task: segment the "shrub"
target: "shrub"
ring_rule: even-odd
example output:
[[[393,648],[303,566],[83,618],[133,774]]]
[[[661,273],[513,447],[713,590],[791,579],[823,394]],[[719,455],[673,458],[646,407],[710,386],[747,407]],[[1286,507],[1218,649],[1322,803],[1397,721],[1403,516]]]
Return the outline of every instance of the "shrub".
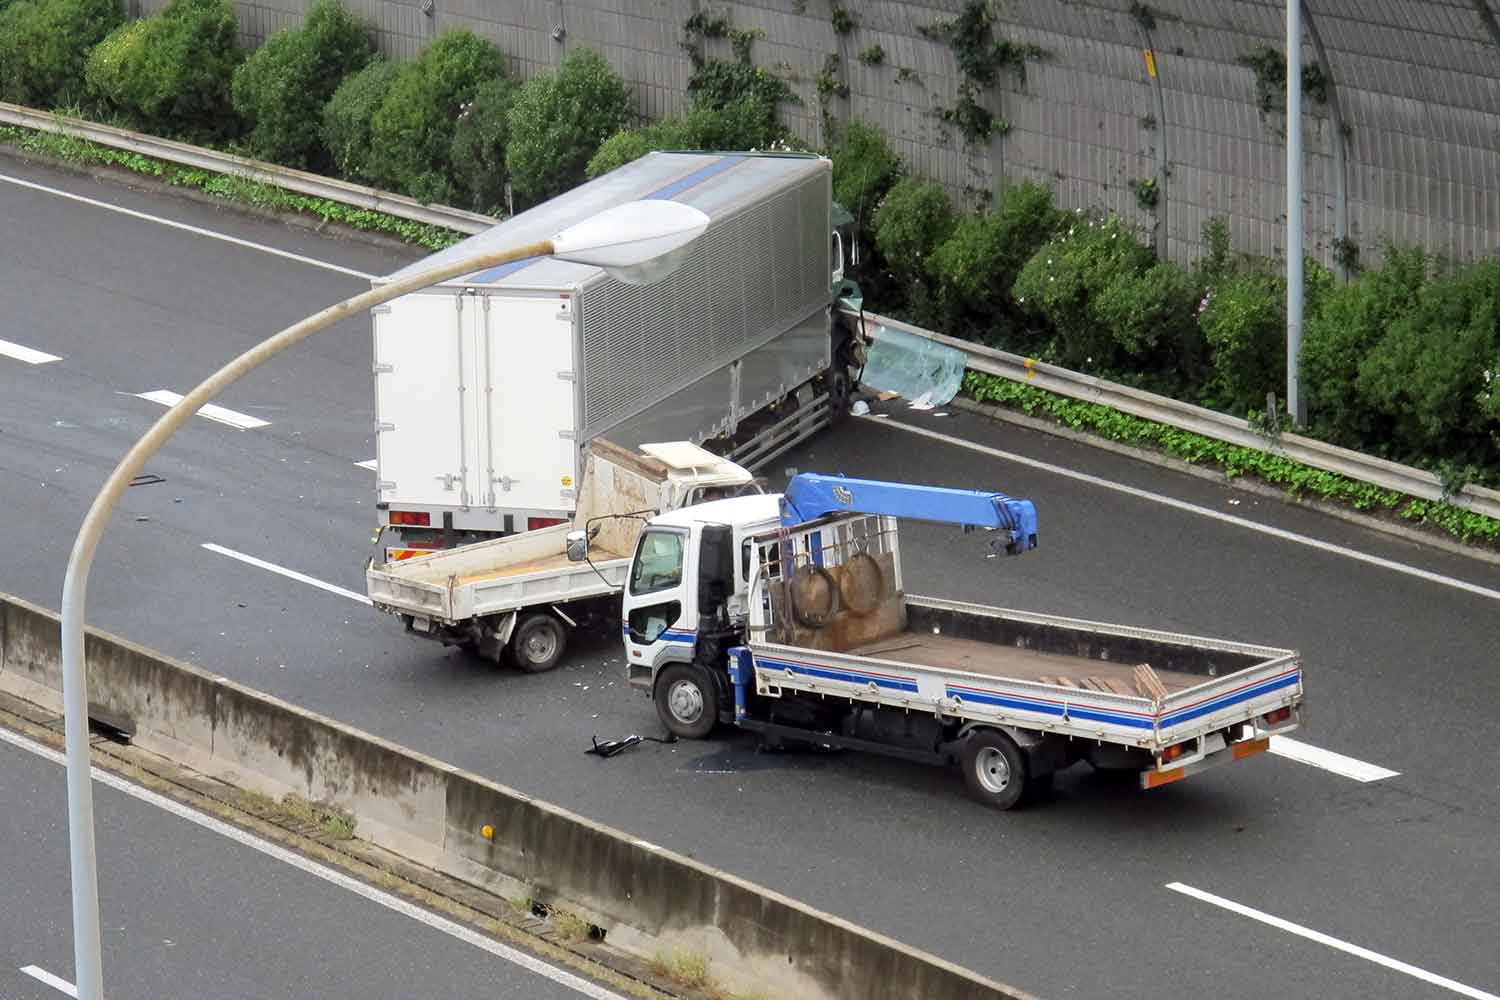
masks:
[[[1500,262],[1492,259],[1432,280],[1421,288],[1416,304],[1392,323],[1386,334],[1360,364],[1356,389],[1389,423],[1396,457],[1428,463],[1439,456],[1458,461],[1471,460],[1493,466],[1500,447],[1495,437],[1500,428],[1493,416],[1494,366],[1500,354]]]
[[[1117,347],[1126,355],[1133,372],[1123,374],[1133,382],[1150,372],[1154,389],[1177,391],[1197,383],[1204,373],[1208,349],[1196,318],[1201,288],[1192,274],[1170,262],[1159,262],[1142,271],[1121,271],[1099,292],[1093,312],[1109,330]]]
[[[913,179],[899,181],[882,199],[875,211],[875,244],[891,270],[910,285],[918,284],[927,272],[929,258],[953,232],[956,222],[948,196],[939,184]]]
[[[903,169],[900,159],[891,149],[883,133],[876,127],[861,121],[851,121],[843,131],[837,143],[829,152],[833,173],[833,198],[859,219],[863,220],[891,187],[900,179]]]
[[[606,173],[655,150],[749,150],[766,148],[785,139],[778,128],[774,135],[763,132],[764,120],[752,104],[743,102],[718,111],[698,108],[681,117],[667,119],[640,129],[620,131],[606,139],[586,165],[585,175],[590,178]]]
[[[456,122],[450,158],[454,180],[463,201],[473,210],[494,213],[504,209],[504,191],[507,178],[505,158],[509,137],[509,114],[517,89],[515,83],[506,77],[497,77],[481,83],[472,101],[463,107]]]
[[[128,24],[112,33],[93,49],[87,61],[86,82],[93,98],[145,130],[193,139],[229,136],[237,131],[230,100],[231,79],[241,54],[236,41],[237,27],[229,0],[173,0],[160,14]]]
[[[1052,353],[1061,364],[1086,370],[1119,370],[1127,353],[1097,311],[1097,300],[1118,278],[1140,276],[1154,264],[1154,255],[1119,219],[1087,220],[1077,215],[1071,225],[1034,254],[1021,269],[1013,288],[1018,304],[1048,320],[1060,339]]]
[[[296,167],[324,167],[327,157],[320,143],[320,114],[344,78],[368,65],[374,50],[365,24],[335,0],[318,0],[307,16],[304,27],[277,32],[235,71],[232,86],[233,105],[249,129],[246,139],[249,152],[256,157]]]
[[[1055,208],[1051,191],[1044,186],[1026,183],[1008,188],[995,212],[964,218],[957,225],[952,235],[935,250],[929,266],[949,332],[1005,346],[1007,333],[1016,320],[1011,292],[1017,276],[1028,259],[1055,234],[1064,215]]]
[[[1266,393],[1280,390],[1285,381],[1285,279],[1278,275],[1250,272],[1231,277],[1215,289],[1198,321],[1212,352],[1213,371],[1206,388],[1211,398],[1204,401],[1219,408],[1241,413],[1264,406]]]
[[[384,100],[400,69],[398,65],[378,57],[362,70],[341,83],[323,110],[321,134],[322,142],[339,174],[351,180],[373,183],[374,179],[370,166],[373,139],[371,129],[372,119]]]
[[[1391,325],[1414,308],[1432,265],[1430,255],[1422,249],[1386,247],[1384,268],[1363,273],[1357,281],[1330,291],[1316,311],[1308,311],[1300,360],[1301,379],[1313,428],[1329,440],[1355,448],[1390,436],[1388,427],[1382,427],[1374,410],[1359,395],[1356,384],[1361,361],[1378,345]]]
[[[580,48],[565,58],[557,73],[540,76],[526,82],[517,93],[509,118],[510,139],[505,158],[517,201],[532,205],[578,185],[585,179],[587,164],[606,138],[614,134],[633,117],[630,96],[623,82],[599,54]]]
[[[49,109],[77,102],[85,93],[84,73],[88,51],[110,33],[123,20],[116,0],[22,0],[8,5],[0,4],[0,100]]]
[[[505,76],[504,57],[494,45],[465,30],[446,33],[426,49],[416,60],[402,65],[370,122],[371,148],[367,169],[375,182],[425,201],[447,202],[454,192],[450,160],[457,120],[464,106],[472,101],[483,81]]]

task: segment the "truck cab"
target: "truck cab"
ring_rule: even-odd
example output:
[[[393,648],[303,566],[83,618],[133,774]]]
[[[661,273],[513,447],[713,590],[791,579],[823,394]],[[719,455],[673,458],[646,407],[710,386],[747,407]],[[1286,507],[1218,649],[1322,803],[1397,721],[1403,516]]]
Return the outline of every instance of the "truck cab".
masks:
[[[689,688],[672,680],[696,664],[716,666],[738,635],[744,618],[745,596],[754,572],[752,539],[755,533],[774,529],[778,519],[779,495],[758,494],[719,500],[680,509],[651,519],[638,541],[623,594],[622,627],[630,684],[648,690],[657,689],[658,701],[666,699],[674,717],[706,734],[718,720],[717,706],[704,703],[701,682]]]

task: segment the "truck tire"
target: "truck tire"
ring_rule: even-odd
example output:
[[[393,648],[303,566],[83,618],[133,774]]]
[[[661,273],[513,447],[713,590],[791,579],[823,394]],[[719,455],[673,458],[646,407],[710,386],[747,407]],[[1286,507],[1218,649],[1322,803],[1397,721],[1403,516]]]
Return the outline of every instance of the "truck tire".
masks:
[[[713,683],[702,668],[685,664],[678,663],[668,665],[659,672],[655,683],[654,698],[659,718],[672,734],[682,739],[702,739],[708,736],[717,721],[717,702]]]
[[[964,741],[960,754],[960,763],[967,788],[975,798],[989,807],[1001,810],[1010,810],[1021,802],[1028,785],[1029,770],[1025,755],[1012,739],[1004,733],[994,729],[978,729]]]
[[[554,616],[544,613],[533,613],[522,620],[517,626],[510,642],[512,658],[519,669],[529,673],[542,673],[555,668],[562,658],[567,646],[567,632],[565,626]]]

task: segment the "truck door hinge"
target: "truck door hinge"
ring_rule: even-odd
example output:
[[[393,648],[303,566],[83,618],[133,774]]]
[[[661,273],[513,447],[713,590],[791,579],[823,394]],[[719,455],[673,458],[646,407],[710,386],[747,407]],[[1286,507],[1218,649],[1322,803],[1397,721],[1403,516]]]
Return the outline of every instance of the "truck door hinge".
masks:
[[[557,373],[557,379],[571,382],[575,380],[575,373],[572,371],[561,371]]]
[[[374,363],[373,368],[374,374],[382,374],[393,373],[395,369],[393,364],[386,363]]]
[[[492,483],[498,483],[504,492],[510,492],[513,485],[518,485],[521,481],[512,478],[508,476],[503,476],[492,479]]]
[[[393,422],[377,421],[375,427],[376,433],[393,432],[396,430],[396,426]]]
[[[376,486],[378,492],[389,491],[395,491],[397,487],[396,481],[382,480],[377,482]]]
[[[560,439],[570,441],[575,439],[575,431],[568,429],[559,430],[558,435]]]
[[[434,476],[434,478],[442,482],[444,490],[450,492],[454,491],[454,484],[461,477],[457,474],[449,473],[445,473]]]
[[[392,313],[392,307],[388,304],[374,306],[370,310],[371,315],[386,315]]]
[[[565,499],[576,499],[577,495],[577,491],[574,489],[560,489],[559,494],[560,498]]]

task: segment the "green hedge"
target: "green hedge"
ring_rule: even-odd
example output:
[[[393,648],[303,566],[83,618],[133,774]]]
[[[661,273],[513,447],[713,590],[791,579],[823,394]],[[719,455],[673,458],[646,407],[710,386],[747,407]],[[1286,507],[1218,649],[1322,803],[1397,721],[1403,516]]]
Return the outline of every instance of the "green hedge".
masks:
[[[123,25],[94,47],[87,62],[86,77],[90,98],[103,108],[148,131],[195,140],[213,139],[232,135],[238,130],[230,99],[231,79],[242,57],[236,41],[237,27],[229,0],[173,0],[160,14]]]
[[[371,121],[384,100],[401,68],[399,64],[376,58],[362,70],[343,80],[325,107],[322,116],[321,139],[335,169],[340,175],[352,181],[368,184],[375,180],[371,166],[373,143]]]
[[[509,115],[509,141],[506,151],[506,163],[518,207],[534,205],[578,185],[587,177],[587,166],[604,141],[622,128],[634,117],[633,101],[622,80],[599,54],[588,50],[576,50],[567,56],[555,74],[544,74],[526,82],[517,93]]]
[[[401,65],[370,123],[371,142],[367,172],[375,183],[425,201],[444,203],[454,200],[458,189],[450,163],[458,117],[485,81],[505,76],[505,58],[495,46],[464,29],[444,34],[412,62]]]
[[[0,100],[46,108],[78,103],[85,95],[85,64],[89,51],[122,21],[118,0],[18,0],[7,5],[0,4]]]
[[[248,130],[245,139],[246,150],[254,157],[298,168],[326,168],[332,163],[320,137],[323,110],[343,80],[368,65],[374,53],[367,24],[347,11],[337,0],[317,0],[301,28],[283,30],[272,36],[235,71],[232,87],[233,104]]]

